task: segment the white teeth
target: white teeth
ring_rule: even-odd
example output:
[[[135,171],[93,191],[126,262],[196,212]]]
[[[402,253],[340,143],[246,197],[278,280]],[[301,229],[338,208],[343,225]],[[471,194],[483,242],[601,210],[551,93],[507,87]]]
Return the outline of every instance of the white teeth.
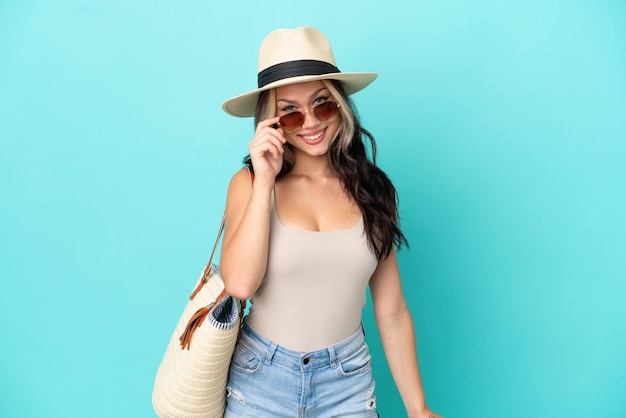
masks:
[[[318,139],[323,135],[323,131],[313,136],[302,136],[305,140],[309,141],[313,141]]]

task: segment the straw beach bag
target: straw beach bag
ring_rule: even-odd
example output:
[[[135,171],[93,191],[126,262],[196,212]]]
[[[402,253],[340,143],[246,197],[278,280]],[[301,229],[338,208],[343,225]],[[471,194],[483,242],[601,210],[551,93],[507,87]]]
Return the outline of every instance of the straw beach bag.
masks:
[[[226,294],[223,281],[219,275],[219,268],[211,262],[225,224],[223,220],[208,264],[204,269],[170,340],[156,375],[152,398],[153,407],[160,418],[184,418],[189,417],[222,418],[225,409],[226,385],[230,363],[238,335],[246,301],[239,301]]]

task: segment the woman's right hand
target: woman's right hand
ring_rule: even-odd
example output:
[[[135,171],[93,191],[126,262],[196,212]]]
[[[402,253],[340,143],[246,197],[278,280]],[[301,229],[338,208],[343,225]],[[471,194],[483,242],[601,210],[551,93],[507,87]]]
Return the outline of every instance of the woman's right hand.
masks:
[[[282,128],[274,128],[273,125],[278,124],[279,117],[275,117],[263,121],[258,124],[253,138],[249,144],[249,151],[255,175],[255,181],[274,182],[283,165],[283,157],[285,140]]]

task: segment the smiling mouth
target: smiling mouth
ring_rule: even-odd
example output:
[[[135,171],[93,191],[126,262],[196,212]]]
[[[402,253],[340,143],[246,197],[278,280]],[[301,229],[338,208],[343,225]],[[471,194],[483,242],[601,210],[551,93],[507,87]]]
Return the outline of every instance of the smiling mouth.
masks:
[[[314,135],[300,135],[305,141],[310,142],[314,142],[321,138],[324,134],[325,133],[325,129]]]

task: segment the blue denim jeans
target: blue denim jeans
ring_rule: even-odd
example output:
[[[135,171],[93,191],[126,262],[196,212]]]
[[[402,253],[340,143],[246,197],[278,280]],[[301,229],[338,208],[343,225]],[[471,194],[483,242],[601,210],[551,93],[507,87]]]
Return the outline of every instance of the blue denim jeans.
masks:
[[[363,418],[378,417],[374,392],[375,383],[372,376],[371,359],[362,328],[343,341],[330,347],[314,352],[297,352],[286,349],[264,338],[244,323],[231,363],[227,387],[227,404],[224,418],[319,418],[342,417]]]

